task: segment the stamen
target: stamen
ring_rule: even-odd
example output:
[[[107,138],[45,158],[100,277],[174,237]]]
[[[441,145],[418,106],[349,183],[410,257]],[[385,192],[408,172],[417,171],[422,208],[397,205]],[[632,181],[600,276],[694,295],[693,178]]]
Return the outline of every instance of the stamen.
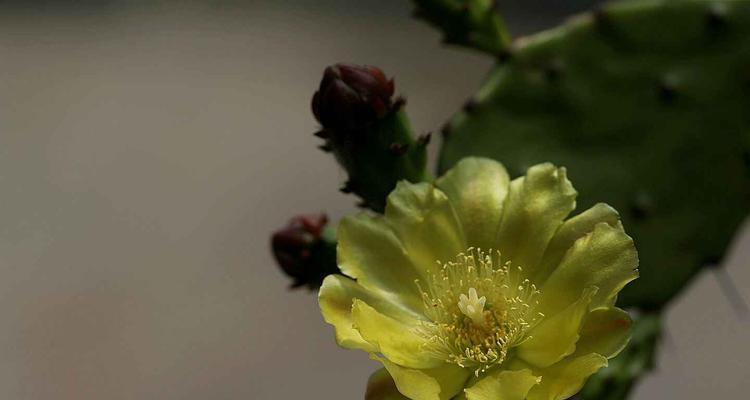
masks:
[[[541,318],[541,314],[534,311],[540,291],[527,279],[522,279],[522,267],[512,268],[510,261],[503,261],[500,252],[484,252],[479,249],[470,248],[456,256],[455,260],[443,263],[436,273],[431,276],[425,286],[416,282],[422,294],[426,316],[432,321],[425,321],[419,330],[426,339],[424,349],[462,367],[474,368],[476,375],[504,362],[509,350],[526,339],[526,332]]]

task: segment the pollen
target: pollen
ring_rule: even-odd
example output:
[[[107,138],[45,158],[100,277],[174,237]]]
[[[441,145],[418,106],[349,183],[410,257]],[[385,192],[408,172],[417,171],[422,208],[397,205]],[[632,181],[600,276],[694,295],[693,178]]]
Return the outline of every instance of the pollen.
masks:
[[[509,260],[503,260],[500,252],[494,251],[485,252],[479,249],[470,248],[465,252],[457,255],[453,261],[438,263],[438,268],[424,283],[417,281],[424,305],[425,313],[429,320],[420,325],[419,331],[425,338],[424,350],[462,367],[473,369],[477,375],[492,367],[503,363],[511,349],[528,339],[527,333],[543,316],[535,310],[540,292],[528,279],[523,279],[523,268],[513,266]]]

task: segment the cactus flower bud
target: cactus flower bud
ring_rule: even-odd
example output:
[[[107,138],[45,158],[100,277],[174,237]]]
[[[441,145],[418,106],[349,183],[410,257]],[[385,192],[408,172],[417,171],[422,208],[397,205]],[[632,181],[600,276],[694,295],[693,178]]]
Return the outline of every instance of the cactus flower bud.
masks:
[[[294,288],[306,285],[310,287],[318,287],[325,276],[338,271],[335,261],[335,244],[329,243],[323,238],[327,222],[327,217],[324,213],[317,215],[302,215],[292,218],[287,225],[273,234],[271,240],[272,251],[276,260],[284,273],[293,279],[292,287]]]
[[[326,68],[318,90],[312,98],[312,110],[323,129],[314,134],[325,142],[318,147],[324,152],[331,153],[348,174],[347,182],[342,188],[342,192],[354,194],[360,198],[359,206],[378,212],[384,212],[386,197],[400,181],[418,182],[428,180],[429,174],[426,170],[426,140],[415,140],[402,99],[392,99],[395,90],[393,79],[388,80],[380,68],[339,63]]]
[[[394,83],[392,79],[388,80],[383,72],[378,68],[371,66],[363,66],[341,63],[326,68],[318,91],[313,95],[312,106],[313,112],[317,120],[326,128],[334,130],[348,130],[360,128],[385,116],[392,107],[392,97],[394,93]]]

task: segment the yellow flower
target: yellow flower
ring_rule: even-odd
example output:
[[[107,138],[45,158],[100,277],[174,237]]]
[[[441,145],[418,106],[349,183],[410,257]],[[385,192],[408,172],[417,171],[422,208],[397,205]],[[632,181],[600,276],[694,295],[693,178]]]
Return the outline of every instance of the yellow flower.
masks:
[[[462,399],[477,400],[565,399],[575,394],[589,376],[607,364],[607,360],[620,352],[629,339],[630,317],[614,305],[618,292],[637,276],[638,257],[631,238],[625,234],[616,211],[601,203],[566,221],[568,215],[575,207],[576,192],[566,177],[565,169],[546,164],[532,166],[525,176],[511,181],[502,165],[489,159],[467,158],[434,183],[400,183],[389,196],[384,216],[360,215],[343,219],[339,228],[338,264],[345,275],[327,276],[319,292],[320,307],[325,320],[335,327],[337,342],[343,347],[364,350],[385,367],[371,376],[366,397],[372,400],[399,399],[432,400]]]

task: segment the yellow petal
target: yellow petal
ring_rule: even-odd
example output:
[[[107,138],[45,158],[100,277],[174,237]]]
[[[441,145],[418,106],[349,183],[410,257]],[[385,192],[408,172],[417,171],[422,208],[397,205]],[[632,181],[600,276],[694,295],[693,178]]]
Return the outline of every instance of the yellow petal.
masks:
[[[588,377],[607,365],[607,359],[601,355],[595,354],[589,354],[578,357],[570,357],[563,360],[552,366],[533,371],[542,377],[540,384],[532,388],[529,393],[527,399],[530,400],[561,400],[570,398],[580,390]]]
[[[353,329],[352,308],[354,298],[361,299],[382,312],[395,318],[405,318],[410,319],[415,317],[407,309],[395,303],[389,301],[359,285],[351,279],[340,275],[329,275],[323,282],[318,295],[320,309],[326,322],[334,326],[337,342],[341,347],[361,349],[370,352],[375,350],[375,346],[366,342],[357,330]]]
[[[353,304],[352,311],[353,326],[365,341],[375,346],[375,352],[381,353],[390,361],[409,368],[432,368],[443,364],[444,360],[437,358],[430,353],[423,350],[423,345],[426,339],[415,332],[421,322],[416,319],[404,319],[398,320],[379,312],[362,300],[355,299]]]
[[[565,221],[560,228],[554,235],[545,251],[541,264],[534,277],[533,281],[539,284],[543,283],[559,264],[567,251],[574,243],[578,239],[594,230],[596,225],[603,222],[615,227],[619,222],[619,215],[615,209],[604,203],[599,203],[578,215]]]
[[[357,216],[344,218],[341,222],[338,229],[338,239],[337,258],[340,269],[348,276],[355,278],[360,285],[374,292],[380,293],[386,297],[398,297],[400,302],[415,311],[421,312],[423,305],[415,280],[420,277],[406,253],[405,248],[382,217],[373,217],[363,214]]]
[[[509,188],[509,177],[504,167],[499,163],[491,159],[472,157],[461,160],[442,177],[436,181],[436,186],[442,190],[448,197],[456,210],[463,227],[468,246],[488,249],[496,247],[495,238],[502,213],[503,207]]]
[[[515,371],[501,370],[490,374],[469,388],[465,389],[466,397],[469,400],[524,400],[530,389],[541,381],[541,378],[534,376],[529,368]]]
[[[511,260],[513,264],[522,266],[527,277],[532,277],[550,240],[568,214],[575,208],[576,192],[567,178],[565,169],[556,167],[548,163],[532,166],[525,177],[517,178],[511,182],[509,193],[499,228],[496,247],[502,254],[505,259]]]
[[[404,395],[410,399],[415,400],[448,400],[460,392],[471,373],[470,371],[453,364],[444,363],[434,368],[426,369],[413,369],[404,367],[385,359],[378,357],[372,357],[379,361],[381,361],[393,379],[398,390]]]
[[[561,360],[575,351],[582,323],[589,310],[589,304],[596,293],[597,288],[587,288],[578,300],[560,312],[546,317],[535,327],[529,332],[530,338],[517,347],[517,357],[537,367],[547,367]]]
[[[391,376],[385,368],[381,368],[370,376],[367,385],[367,389],[365,395],[365,400],[409,400],[408,398],[399,392]]]
[[[621,352],[625,347],[629,341],[632,321],[628,313],[618,308],[602,308],[594,310],[587,315],[584,321],[580,334],[581,336],[576,346],[576,354],[581,354],[596,353],[608,358],[612,358]]]
[[[446,195],[441,191],[430,184],[426,183],[413,184],[403,181],[398,183],[394,191],[388,196],[385,214],[386,219],[404,245],[410,260],[414,263],[415,267],[424,275],[437,269],[436,261],[446,262],[451,260],[458,254],[466,250],[467,246],[464,235],[456,214]]]
[[[581,292],[588,287],[596,286],[599,290],[590,303],[592,310],[611,303],[623,286],[638,277],[638,256],[632,240],[623,230],[620,223],[613,227],[606,223],[598,223],[593,231],[578,239],[566,253],[559,266],[550,276],[541,288],[540,304],[536,309],[546,315],[552,315],[577,300]]]

